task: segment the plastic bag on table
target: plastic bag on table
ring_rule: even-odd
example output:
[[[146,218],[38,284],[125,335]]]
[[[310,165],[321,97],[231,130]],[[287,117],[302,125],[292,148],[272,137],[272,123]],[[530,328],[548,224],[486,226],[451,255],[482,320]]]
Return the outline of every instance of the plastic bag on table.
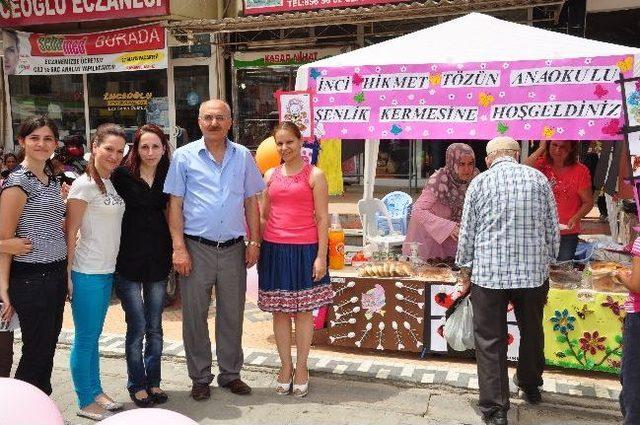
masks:
[[[444,336],[448,344],[456,351],[464,351],[475,348],[473,326],[473,313],[472,304],[469,296],[466,296],[460,301],[455,310],[447,319],[444,326]]]

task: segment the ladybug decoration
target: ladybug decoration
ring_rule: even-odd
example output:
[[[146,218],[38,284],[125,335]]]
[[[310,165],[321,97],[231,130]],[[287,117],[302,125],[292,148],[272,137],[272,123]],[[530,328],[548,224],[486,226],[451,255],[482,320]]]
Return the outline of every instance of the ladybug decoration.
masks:
[[[435,302],[439,305],[447,309],[452,305],[454,301],[451,295],[446,293],[440,292],[441,293],[437,293],[434,297]]]

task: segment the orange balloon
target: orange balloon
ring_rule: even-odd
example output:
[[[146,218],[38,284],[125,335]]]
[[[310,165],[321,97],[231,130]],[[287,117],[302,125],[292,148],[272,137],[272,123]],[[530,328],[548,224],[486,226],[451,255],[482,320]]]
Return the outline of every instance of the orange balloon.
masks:
[[[274,137],[269,137],[261,142],[257,148],[255,157],[256,163],[261,172],[264,174],[268,169],[276,167],[280,165],[281,161],[280,155],[278,154],[276,145]]]

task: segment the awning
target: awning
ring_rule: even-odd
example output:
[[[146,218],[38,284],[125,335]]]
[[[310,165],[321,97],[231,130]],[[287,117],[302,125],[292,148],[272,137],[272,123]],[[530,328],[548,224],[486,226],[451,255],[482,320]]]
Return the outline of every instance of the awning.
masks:
[[[210,19],[185,20],[169,24],[170,29],[181,31],[224,33],[318,26],[355,24],[406,19],[414,19],[465,14],[471,12],[478,12],[489,13],[507,10],[520,10],[536,7],[549,7],[557,16],[565,0],[428,0],[419,2],[378,5],[367,7],[336,9],[325,9],[313,11],[240,17],[209,20]]]

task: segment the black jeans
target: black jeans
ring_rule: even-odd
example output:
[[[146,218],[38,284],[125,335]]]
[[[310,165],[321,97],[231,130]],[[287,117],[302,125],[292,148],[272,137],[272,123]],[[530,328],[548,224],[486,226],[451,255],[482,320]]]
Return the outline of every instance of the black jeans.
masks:
[[[640,360],[640,313],[629,313],[625,316],[623,339],[623,346],[624,346],[620,379],[622,384],[622,389],[619,399],[625,425],[634,425],[640,423],[640,369],[637,364]]]
[[[40,270],[18,271],[12,270],[9,282],[9,295],[13,306],[20,320],[22,335],[22,355],[14,378],[30,383],[49,395],[53,392],[50,384],[53,365],[53,359],[59,334],[61,330],[67,289],[67,280],[66,263],[61,262],[51,267],[44,267]]]
[[[489,289],[473,285],[471,291],[479,387],[479,410],[487,417],[500,410],[506,411],[510,408],[507,357],[507,324],[506,313],[509,301],[514,305],[514,311],[520,332],[519,357],[517,367],[518,384],[524,388],[537,387],[543,385],[542,376],[545,362],[544,353],[543,311],[547,298],[549,285],[547,280],[541,287],[520,289]]]
[[[0,377],[9,377],[11,371],[13,359],[13,351],[14,331],[0,331]]]

